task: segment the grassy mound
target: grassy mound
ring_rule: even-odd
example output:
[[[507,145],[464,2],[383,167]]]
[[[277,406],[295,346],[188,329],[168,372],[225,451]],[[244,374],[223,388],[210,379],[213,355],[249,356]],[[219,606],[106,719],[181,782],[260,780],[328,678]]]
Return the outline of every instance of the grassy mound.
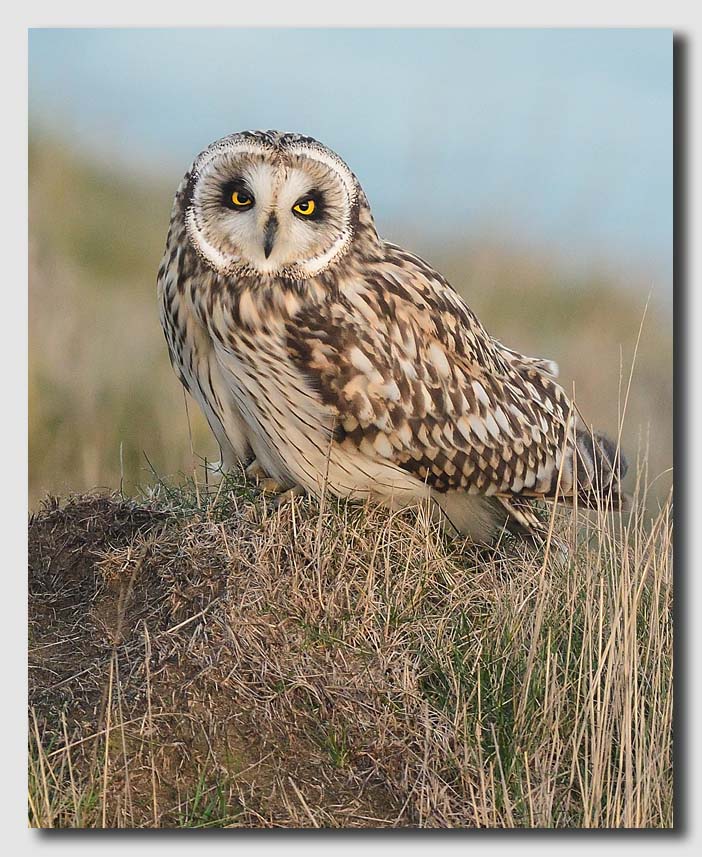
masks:
[[[442,535],[421,511],[391,514],[382,510],[299,498],[277,508],[233,480],[214,490],[160,485],[143,501],[94,494],[49,501],[30,519],[30,824],[45,827],[385,827],[668,827],[672,825],[672,581],[670,508],[666,504],[653,521],[636,511],[628,522],[606,515],[557,514],[553,532],[570,550],[508,542],[490,553]]]

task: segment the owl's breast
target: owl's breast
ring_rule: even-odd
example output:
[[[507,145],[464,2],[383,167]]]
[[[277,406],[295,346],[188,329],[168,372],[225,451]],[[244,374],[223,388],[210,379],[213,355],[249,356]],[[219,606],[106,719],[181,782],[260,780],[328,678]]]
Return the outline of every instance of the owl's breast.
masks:
[[[215,312],[210,322],[215,352],[238,409],[246,423],[248,440],[259,463],[268,474],[282,483],[302,484],[314,491],[317,485],[327,457],[335,419],[315,389],[292,361],[282,326],[269,324],[255,331],[233,325]]]

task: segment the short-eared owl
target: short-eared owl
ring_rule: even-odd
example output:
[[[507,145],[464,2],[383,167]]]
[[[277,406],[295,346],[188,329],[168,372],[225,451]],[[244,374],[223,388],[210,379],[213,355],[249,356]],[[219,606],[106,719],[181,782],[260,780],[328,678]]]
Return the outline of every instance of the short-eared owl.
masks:
[[[428,497],[456,529],[480,542],[492,542],[504,528],[525,532],[539,523],[529,501],[540,498],[574,498],[589,504],[606,493],[620,504],[619,481],[624,465],[610,439],[588,430],[555,380],[558,368],[549,361],[522,356],[493,338],[443,277],[419,257],[378,237],[367,199],[355,175],[336,154],[310,137],[270,131],[236,133],[214,143],[196,158],[176,193],[158,284],[161,319],[175,372],[201,407],[220,446],[223,471],[244,465],[284,487],[298,487],[318,495],[325,490],[339,497],[376,500],[398,508]]]

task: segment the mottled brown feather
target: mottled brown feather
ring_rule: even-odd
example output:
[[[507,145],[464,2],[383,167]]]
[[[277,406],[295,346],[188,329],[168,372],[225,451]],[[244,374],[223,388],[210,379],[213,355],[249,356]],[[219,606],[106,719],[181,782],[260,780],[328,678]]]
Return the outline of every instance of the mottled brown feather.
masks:
[[[438,491],[520,492],[525,488],[546,496],[554,493],[570,409],[568,398],[546,370],[552,364],[520,356],[492,338],[467,306],[442,277],[416,256],[387,243],[385,258],[365,280],[340,279],[336,300],[305,307],[287,327],[287,343],[294,362],[338,417],[343,433],[340,442],[384,456],[421,478]]]

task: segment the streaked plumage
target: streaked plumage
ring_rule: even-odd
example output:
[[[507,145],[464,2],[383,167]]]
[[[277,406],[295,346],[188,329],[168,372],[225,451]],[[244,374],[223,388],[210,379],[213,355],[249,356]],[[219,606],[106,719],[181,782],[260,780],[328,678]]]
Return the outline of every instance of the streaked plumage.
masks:
[[[321,494],[323,488],[340,497],[374,499],[398,508],[426,497],[437,503],[456,530],[490,543],[505,526],[529,531],[536,523],[529,500],[577,494],[586,504],[608,490],[619,503],[619,466],[613,442],[587,429],[556,381],[557,368],[553,362],[521,356],[492,338],[452,287],[423,260],[378,237],[367,200],[356,178],[336,155],[311,138],[275,132],[247,132],[219,140],[197,158],[176,193],[165,253],[158,276],[161,317],[174,369],[204,412],[220,446],[224,470],[255,460],[260,469],[281,484]]]

